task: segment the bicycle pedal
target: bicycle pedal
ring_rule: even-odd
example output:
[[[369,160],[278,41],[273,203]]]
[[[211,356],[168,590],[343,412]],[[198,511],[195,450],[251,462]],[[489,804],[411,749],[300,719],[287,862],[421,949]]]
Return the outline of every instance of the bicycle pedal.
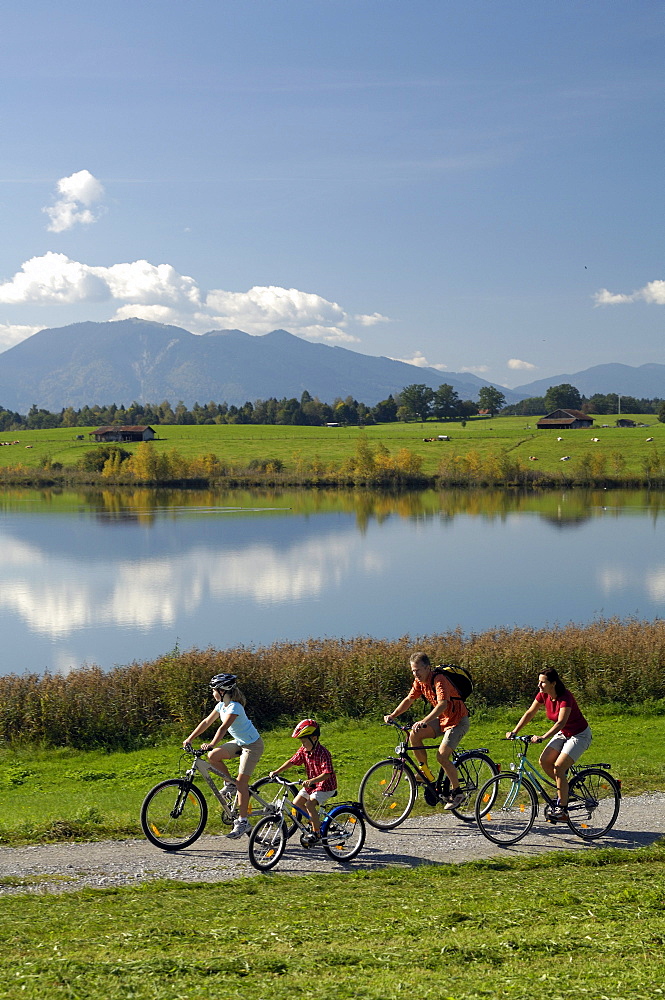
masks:
[[[427,805],[433,808],[439,804],[440,799],[435,790],[431,787],[425,785],[424,792],[424,799]]]

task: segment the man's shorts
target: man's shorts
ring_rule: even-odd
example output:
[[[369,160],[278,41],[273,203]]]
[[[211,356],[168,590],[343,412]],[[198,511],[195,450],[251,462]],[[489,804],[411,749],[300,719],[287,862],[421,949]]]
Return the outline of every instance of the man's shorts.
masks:
[[[470,728],[470,719],[467,714],[456,726],[448,728],[443,731],[443,736],[440,749],[456,749],[468,732]]]
[[[587,726],[587,728],[578,734],[570,737],[565,737],[562,733],[558,733],[546,744],[546,748],[553,747],[557,749],[560,755],[562,753],[569,756],[573,762],[576,762],[583,753],[589,748],[592,738],[591,728]]]

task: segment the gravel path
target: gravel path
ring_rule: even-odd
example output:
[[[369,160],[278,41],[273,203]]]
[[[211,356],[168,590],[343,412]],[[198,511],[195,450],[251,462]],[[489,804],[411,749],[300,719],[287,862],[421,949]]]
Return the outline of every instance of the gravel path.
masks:
[[[66,891],[87,887],[126,886],[163,878],[194,882],[217,882],[257,874],[248,861],[246,840],[230,841],[221,836],[203,836],[192,848],[175,853],[162,852],[144,839],[134,840],[54,844],[0,849],[0,895],[22,892]],[[451,816],[440,814],[410,819],[392,833],[383,833],[368,826],[364,850],[348,868],[370,870],[388,866],[413,867],[423,863],[454,863],[496,856],[517,857],[569,849],[587,850],[597,846],[632,848],[649,845],[665,834],[665,793],[659,792],[623,799],[617,823],[607,836],[591,845],[583,842],[565,826],[551,827],[538,819],[529,835],[513,848],[499,848],[484,838],[475,825],[462,823]],[[282,873],[305,874],[345,870],[330,860],[321,849],[303,850],[294,838],[288,845],[284,856],[275,870]]]

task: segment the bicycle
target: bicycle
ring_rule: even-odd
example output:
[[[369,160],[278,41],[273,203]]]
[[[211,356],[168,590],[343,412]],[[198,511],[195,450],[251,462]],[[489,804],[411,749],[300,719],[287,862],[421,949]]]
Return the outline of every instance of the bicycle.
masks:
[[[218,787],[212,775],[220,776],[226,783],[226,776],[209,762],[204,751],[197,750],[188,744],[184,752],[193,757],[191,765],[183,776],[164,780],[148,792],[142,804],[140,819],[144,834],[152,844],[166,851],[182,850],[196,841],[204,831],[208,818],[208,805],[202,790],[193,782],[200,775],[211,790],[221,809],[221,823],[230,827],[238,816],[235,791]],[[277,785],[270,777],[265,777],[249,786],[250,798],[249,821],[253,823],[272,812],[273,801],[277,795],[283,800],[285,794],[281,782]],[[292,836],[296,828],[293,818],[285,817],[287,836]],[[291,800],[298,792],[298,785],[286,782]]]
[[[611,764],[572,765],[569,771],[572,775],[569,786],[568,819],[555,820],[551,815],[557,804],[556,784],[537,769],[526,757],[532,737],[516,735],[510,738],[523,745],[509,771],[502,772],[488,781],[481,790],[480,797],[488,796],[494,802],[490,810],[476,809],[476,818],[481,831],[490,841],[501,846],[515,844],[528,834],[534,823],[538,810],[538,795],[544,800],[544,817],[549,822],[566,822],[574,833],[585,840],[597,839],[611,829],[615,822],[620,808],[621,790],[620,782],[608,773]]]
[[[282,796],[277,795],[270,807],[269,814],[258,821],[251,832],[249,842],[249,858],[252,865],[260,871],[268,871],[277,865],[283,855],[288,837],[287,824],[292,821],[301,833],[300,838],[301,847],[310,848],[316,844],[309,825],[310,817],[305,811],[294,805],[290,798],[290,783],[276,775],[273,780],[284,787]],[[322,805],[321,838],[319,842],[330,858],[343,864],[355,858],[364,845],[366,830],[361,807],[357,802],[338,803],[329,809]]]
[[[416,801],[418,787],[422,785],[425,802],[432,807],[449,799],[450,783],[445,771],[441,768],[434,782],[427,781],[422,774],[408,741],[410,727],[400,725],[393,720],[385,725],[392,725],[404,734],[404,738],[395,748],[395,756],[375,763],[362,778],[359,790],[359,799],[367,821],[380,830],[393,830],[408,818]],[[470,750],[453,750],[451,758],[457,769],[460,787],[465,797],[463,803],[450,811],[460,820],[471,823],[475,818],[476,802],[479,790],[489,778],[499,773],[499,767],[491,758],[486,747]],[[482,803],[484,809],[489,809],[493,803],[488,799]],[[436,745],[427,745],[424,750],[439,750]]]

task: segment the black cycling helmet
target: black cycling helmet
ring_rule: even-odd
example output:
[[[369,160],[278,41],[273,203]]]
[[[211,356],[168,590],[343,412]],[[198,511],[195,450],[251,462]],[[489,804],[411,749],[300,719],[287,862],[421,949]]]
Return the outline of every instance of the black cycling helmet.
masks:
[[[212,677],[208,685],[213,689],[230,692],[236,686],[237,680],[237,676],[229,673],[220,673]]]

